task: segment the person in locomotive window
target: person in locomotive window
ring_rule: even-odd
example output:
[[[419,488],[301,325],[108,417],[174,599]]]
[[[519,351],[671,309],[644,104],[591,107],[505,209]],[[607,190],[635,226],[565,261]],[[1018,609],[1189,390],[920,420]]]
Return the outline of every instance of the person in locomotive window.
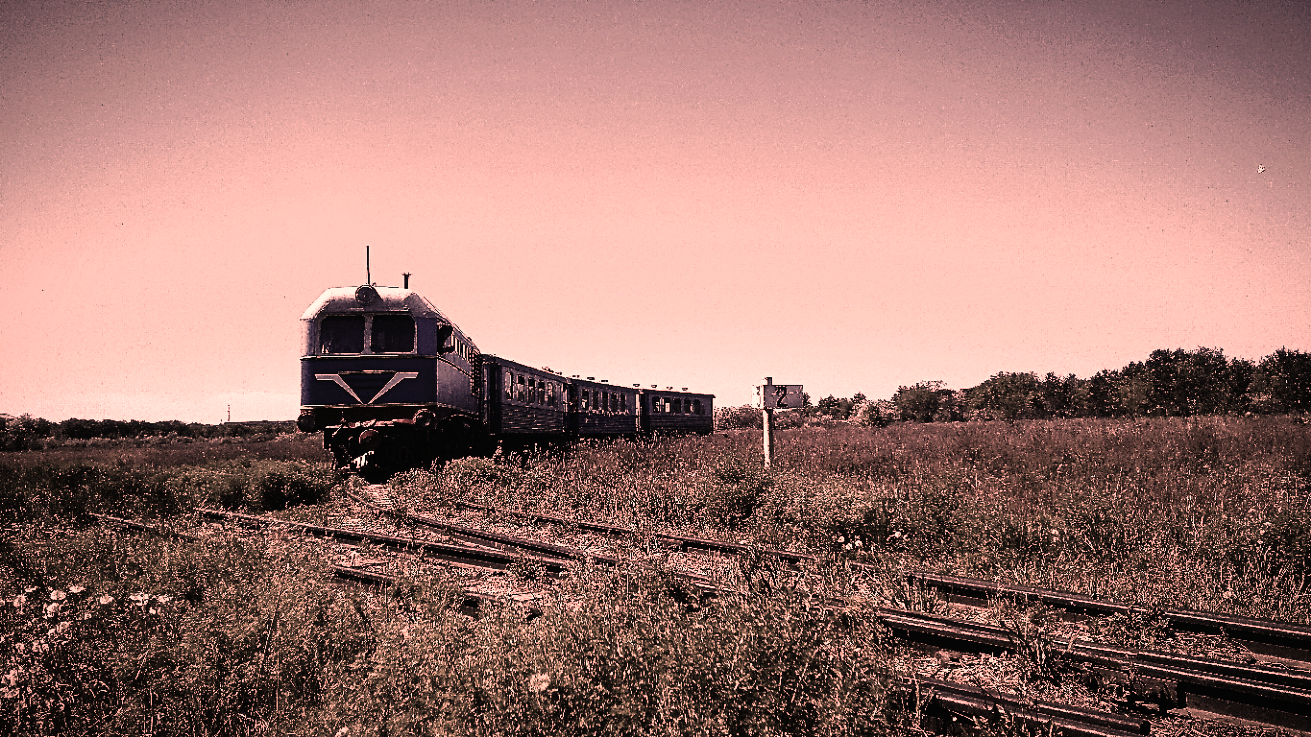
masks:
[[[365,316],[360,315],[327,316],[320,322],[320,354],[341,354],[364,353]]]
[[[409,315],[376,315],[372,317],[371,344],[371,352],[376,353],[405,353],[413,351],[415,336],[415,322]]]

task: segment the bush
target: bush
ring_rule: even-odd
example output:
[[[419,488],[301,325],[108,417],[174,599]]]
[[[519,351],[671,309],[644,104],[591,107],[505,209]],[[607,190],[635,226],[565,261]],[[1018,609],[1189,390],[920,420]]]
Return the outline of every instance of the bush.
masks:
[[[754,463],[739,456],[723,456],[713,468],[712,475],[713,483],[703,491],[702,503],[706,516],[715,523],[731,528],[736,527],[752,516],[773,484],[773,479],[757,457]]]

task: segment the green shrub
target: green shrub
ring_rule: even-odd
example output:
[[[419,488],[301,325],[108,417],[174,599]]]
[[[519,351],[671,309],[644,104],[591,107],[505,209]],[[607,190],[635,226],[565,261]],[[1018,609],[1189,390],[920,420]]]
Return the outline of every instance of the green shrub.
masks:
[[[751,517],[761,505],[764,497],[773,485],[773,479],[763,465],[738,456],[724,456],[716,464],[711,472],[712,483],[702,491],[702,506],[707,517],[715,523],[728,527],[736,527]]]

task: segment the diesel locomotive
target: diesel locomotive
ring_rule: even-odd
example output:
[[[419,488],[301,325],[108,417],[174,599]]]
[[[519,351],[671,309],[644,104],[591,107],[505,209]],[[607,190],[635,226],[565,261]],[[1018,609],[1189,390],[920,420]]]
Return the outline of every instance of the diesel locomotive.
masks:
[[[370,285],[325,290],[302,314],[301,409],[297,424],[302,432],[322,432],[324,447],[332,452],[339,465],[368,475],[426,466],[436,461],[489,452],[501,441],[520,446],[534,443],[585,438],[615,438],[662,433],[710,433],[713,429],[713,394],[617,386],[589,377],[567,376],[481,352],[472,340],[428,300],[406,287]]]

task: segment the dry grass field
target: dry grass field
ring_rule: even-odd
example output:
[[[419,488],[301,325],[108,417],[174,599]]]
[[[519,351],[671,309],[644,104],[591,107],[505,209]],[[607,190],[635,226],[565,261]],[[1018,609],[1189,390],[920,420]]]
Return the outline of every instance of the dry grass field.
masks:
[[[92,512],[153,521],[180,530],[196,529],[198,507],[217,506],[319,521],[356,514],[351,497],[361,485],[334,475],[314,438],[139,445],[128,443],[0,454],[0,731],[16,734],[805,734],[919,734],[919,714],[888,695],[889,671],[916,672],[924,663],[861,612],[820,605],[836,595],[892,606],[942,611],[944,604],[900,579],[903,569],[925,569],[1090,594],[1158,609],[1189,607],[1311,624],[1311,427],[1286,417],[1210,417],[1185,419],[1069,420],[805,427],[781,432],[773,471],[761,469],[758,431],[576,446],[567,450],[461,460],[392,479],[389,493],[403,508],[441,513],[469,501],[633,528],[634,539],[614,548],[625,564],[572,568],[534,617],[508,604],[471,619],[451,607],[464,583],[458,574],[416,568],[385,592],[332,583],[323,544],[283,534],[212,534],[197,540],[133,534],[103,526]],[[1089,692],[1068,679],[1044,644],[1059,625],[1041,608],[999,604],[980,616],[1012,625],[1030,646],[1012,659],[969,660],[970,673],[1031,697],[1073,698],[1109,711],[1119,708],[1112,695]],[[699,604],[675,575],[682,561],[652,542],[650,531],[676,532],[816,554],[822,563],[795,571],[756,557],[727,562],[713,572],[731,593]],[[1081,636],[1125,647],[1192,648],[1146,617],[1092,622]],[[1153,716],[1157,734],[1236,734],[1239,727]],[[1025,733],[1020,725],[990,725],[986,733]],[[569,538],[569,530],[542,528],[534,534]],[[509,573],[533,584],[533,570]]]

